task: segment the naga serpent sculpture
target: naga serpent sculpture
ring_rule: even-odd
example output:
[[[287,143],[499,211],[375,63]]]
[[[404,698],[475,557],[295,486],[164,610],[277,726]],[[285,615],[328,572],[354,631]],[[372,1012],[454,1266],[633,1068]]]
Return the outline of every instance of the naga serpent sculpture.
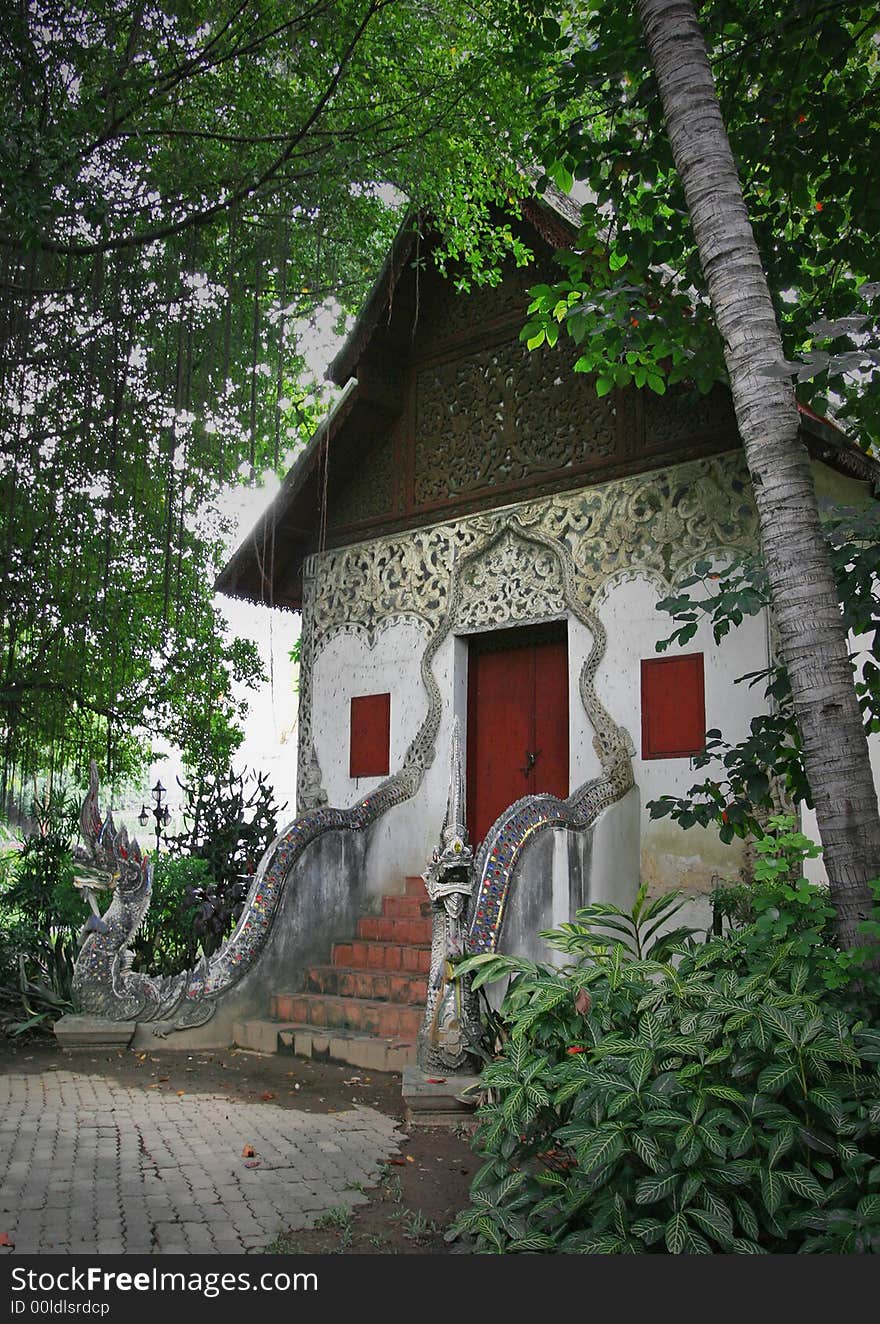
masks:
[[[473,888],[472,869],[474,858],[465,823],[465,803],[459,721],[456,715],[452,728],[450,781],[445,819],[439,844],[423,876],[431,906],[432,944],[425,1013],[418,1039],[418,1063],[422,1071],[459,1072],[473,1062],[481,1030],[479,1010],[469,977],[454,979],[453,959],[466,955],[466,921]]]
[[[269,935],[271,923],[292,868],[307,845],[332,829],[362,830],[395,805],[408,799],[417,791],[426,767],[430,764],[443,710],[440,693],[431,665],[442,640],[438,634],[429,644],[421,660],[422,679],[429,698],[428,714],[409,747],[400,770],[349,809],[318,807],[299,816],[271,843],[260,862],[233,933],[215,953],[192,969],[173,976],[148,976],[133,970],[130,946],[147,913],[151,899],[152,865],[135,840],[130,842],[124,827],[117,833],[110,813],[103,820],[98,805],[98,772],[93,760],[90,765],[90,784],[81,812],[81,830],[89,857],[99,873],[112,875],[114,897],[103,917],[90,916],[85,927],[85,939],[76,960],[74,994],[83,1013],[118,1021],[155,1022],[154,1032],[161,1035],[205,1024],[214,1014],[218,998],[234,986],[253,965]]]

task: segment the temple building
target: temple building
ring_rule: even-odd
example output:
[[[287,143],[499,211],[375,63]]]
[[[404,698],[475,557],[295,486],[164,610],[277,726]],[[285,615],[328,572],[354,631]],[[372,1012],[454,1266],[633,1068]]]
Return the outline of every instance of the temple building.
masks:
[[[760,690],[735,681],[768,665],[773,640],[765,613],[748,619],[718,645],[704,623],[685,647],[655,651],[673,624],[656,606],[701,559],[722,564],[757,547],[756,513],[728,389],[720,384],[704,396],[678,386],[661,395],[628,387],[598,397],[593,379],[572,370],[579,351],[569,340],[530,352],[520,339],[530,286],[560,278],[553,251],[573,244],[577,221],[561,201],[525,203],[518,230],[536,260],[504,271],[501,283],[460,294],[429,259],[430,235],[405,224],[355,325],[327,374],[343,390],[334,408],[286,477],[274,502],[222,571],[216,587],[223,593],[302,613],[297,812],[322,831],[299,858],[273,922],[271,969],[285,969],[292,994],[303,987],[307,962],[327,959],[331,944],[380,910],[380,897],[412,895],[438,841],[446,807],[453,722],[462,730],[467,830],[476,853],[477,890],[469,922],[471,950],[501,949],[548,955],[538,934],[593,899],[629,905],[641,878],[654,890],[681,886],[694,896],[691,914],[705,923],[712,880],[735,880],[744,866],[743,844],[723,845],[716,832],[649,817],[648,802],[664,794],[682,794],[704,776],[691,766],[711,727],[739,740],[761,704]],[[856,506],[871,499],[880,469],[830,425],[803,410],[802,437],[812,457],[819,500]],[[302,1020],[302,1006],[289,1005],[289,1019]]]

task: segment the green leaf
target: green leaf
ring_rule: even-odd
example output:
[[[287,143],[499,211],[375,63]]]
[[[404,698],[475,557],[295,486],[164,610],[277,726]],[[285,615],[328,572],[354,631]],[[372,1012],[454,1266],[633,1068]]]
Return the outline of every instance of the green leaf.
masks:
[[[747,1237],[753,1241],[757,1241],[759,1237],[759,1225],[753,1209],[749,1203],[741,1197],[734,1195],[733,1202],[735,1211],[740,1224]]]
[[[824,1112],[829,1113],[836,1126],[842,1126],[844,1121],[844,1113],[843,1102],[840,1096],[836,1091],[819,1087],[810,1088],[807,1099]]]
[[[690,1218],[705,1232],[711,1236],[721,1245],[725,1247],[731,1243],[733,1238],[732,1228],[729,1221],[713,1211],[691,1207],[689,1211]]]
[[[716,1086],[712,1085],[704,1087],[704,1093],[712,1097],[723,1099],[723,1100],[744,1106],[747,1106],[747,1099],[742,1093],[729,1086]]]
[[[818,1205],[823,1203],[825,1197],[821,1186],[811,1174],[804,1168],[797,1171],[777,1171],[778,1178],[786,1187],[794,1192],[803,1199],[807,1199]]]
[[[650,1076],[653,1063],[653,1053],[647,1049],[642,1049],[631,1059],[628,1069],[629,1077],[636,1089],[640,1090]]]
[[[777,1094],[788,1084],[797,1077],[797,1065],[793,1063],[779,1063],[766,1068],[759,1073],[757,1083],[759,1091],[768,1094]]]
[[[665,1244],[670,1254],[680,1254],[684,1252],[688,1236],[688,1227],[686,1217],[681,1213],[675,1213],[666,1224],[665,1233]]]
[[[645,1165],[657,1173],[661,1165],[661,1157],[658,1147],[652,1138],[644,1135],[637,1131],[633,1131],[630,1137],[631,1146]]]
[[[652,1175],[643,1179],[636,1183],[635,1199],[637,1204],[645,1204],[654,1203],[668,1196],[676,1187],[678,1180],[678,1175],[674,1173]]]
[[[623,1139],[618,1128],[605,1128],[598,1129],[586,1143],[577,1145],[578,1160],[583,1171],[588,1173],[618,1157],[623,1149]]]
[[[769,1169],[761,1173],[760,1182],[762,1199],[765,1207],[770,1214],[774,1214],[779,1207],[783,1196],[783,1188],[780,1176],[775,1170]]]
[[[507,1249],[511,1252],[532,1252],[555,1251],[557,1247],[554,1239],[550,1235],[539,1233],[531,1233],[524,1237],[515,1239],[510,1242]]]

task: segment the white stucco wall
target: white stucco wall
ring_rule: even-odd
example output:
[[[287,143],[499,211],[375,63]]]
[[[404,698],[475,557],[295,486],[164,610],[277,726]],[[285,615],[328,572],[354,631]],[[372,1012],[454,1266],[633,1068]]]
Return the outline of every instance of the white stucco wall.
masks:
[[[641,659],[703,653],[707,728],[720,728],[726,740],[737,741],[747,735],[751,718],[764,709],[763,686],[736,682],[744,674],[765,669],[769,658],[767,613],[748,618],[717,645],[706,621],[687,644],[658,654],[654,645],[671,633],[672,619],[655,607],[668,592],[655,555],[653,569],[630,570],[603,583],[590,605],[607,633],[607,645],[596,674],[596,694],[614,721],[628,730],[636,751],[633,763],[637,795],[626,817],[634,823],[625,843],[597,831],[591,864],[592,889],[615,891],[615,861],[636,843],[643,877],[654,891],[679,886],[691,893],[693,920],[704,923],[709,913],[704,899],[714,880],[736,880],[743,865],[743,842],[722,843],[715,829],[680,829],[670,818],[651,820],[648,803],[664,794],[681,795],[709,775],[710,769],[695,769],[690,758],[645,759],[641,754]],[[364,634],[338,628],[328,640],[318,640],[312,679],[313,716],[312,733],[324,787],[331,805],[348,807],[376,787],[382,778],[354,779],[348,776],[350,699],[356,695],[391,692],[391,773],[397,771],[428,710],[419,666],[430,634],[427,624],[412,618],[393,620],[379,629],[371,647]],[[422,872],[438,839],[446,802],[449,742],[453,713],[458,713],[466,742],[468,639],[452,630],[435,657],[433,670],[443,699],[435,757],[415,797],[389,811],[372,830],[365,863],[369,895],[402,887],[404,875]],[[579,676],[593,645],[592,631],[568,612],[569,671],[570,789],[598,776],[601,766],[593,744],[594,732],[580,697]],[[819,464],[816,483],[821,499],[856,504],[865,499],[865,484],[848,481]],[[417,583],[422,572],[421,547],[435,546],[424,529],[408,544],[407,561],[395,543],[399,580],[391,585],[396,593],[409,575]],[[709,537],[714,537],[718,490],[701,487],[699,466],[681,466],[692,502],[706,492]],[[627,547],[663,534],[668,524],[655,519],[648,502],[643,530],[632,544],[632,529],[607,530]],[[530,572],[518,564],[517,612],[531,611],[529,595],[522,587]],[[373,564],[367,551],[350,566],[355,577]],[[664,554],[681,566],[681,548],[670,543]],[[434,560],[424,574],[443,577],[442,561]],[[874,755],[879,766],[880,741],[874,740]],[[499,617],[488,628],[504,628]],[[319,579],[325,563],[318,557]]]
[[[614,720],[626,727],[635,745],[634,772],[641,806],[631,821],[640,838],[642,876],[656,887],[681,886],[703,893],[715,875],[735,879],[741,862],[741,843],[725,846],[714,831],[693,828],[685,832],[669,819],[652,821],[645,803],[663,794],[682,794],[706,774],[695,771],[689,758],[643,760],[641,753],[640,661],[656,655],[653,644],[669,633],[669,618],[655,609],[663,590],[642,576],[610,585],[595,606],[609,639],[596,676],[596,692]],[[427,711],[427,700],[419,669],[427,633],[419,621],[394,622],[379,632],[372,648],[363,636],[340,632],[319,651],[313,671],[313,736],[330,804],[348,807],[376,787],[382,778],[351,778],[348,771],[350,699],[356,695],[391,692],[390,771],[396,772]],[[436,843],[445,811],[450,732],[453,713],[458,711],[466,743],[467,637],[450,636],[439,649],[433,668],[444,701],[436,757],[414,799],[392,809],[376,828],[368,857],[369,891],[374,894],[401,886],[404,875],[422,872]],[[737,739],[747,733],[750,718],[761,707],[761,692],[734,683],[738,675],[763,667],[767,656],[767,623],[763,616],[749,619],[719,647],[704,624],[683,651],[704,653],[707,727],[719,726],[727,738]],[[570,788],[597,776],[601,768],[593,744],[594,732],[580,697],[579,674],[593,644],[589,630],[569,616]],[[600,891],[614,891],[615,846],[602,844],[595,879],[604,878]]]
[[[391,693],[390,738],[390,772],[399,771],[407,750],[426,715],[428,702],[421,676],[421,658],[427,644],[426,627],[416,619],[396,622],[379,631],[372,648],[363,636],[347,632],[336,635],[319,651],[312,674],[313,737],[330,805],[349,808],[385,780],[381,777],[353,778],[349,775],[350,698],[384,692]],[[402,888],[405,875],[422,873],[438,840],[445,810],[448,782],[449,746],[456,689],[454,681],[455,638],[449,637],[439,649],[433,669],[444,701],[435,758],[414,798],[388,811],[374,828],[366,861],[368,891],[374,895]]]
[[[701,892],[709,887],[714,876],[735,881],[742,859],[742,843],[722,844],[716,830],[694,826],[685,831],[669,818],[652,820],[647,804],[663,795],[682,795],[708,775],[712,769],[694,769],[692,758],[642,758],[640,665],[641,659],[703,653],[707,729],[720,728],[725,739],[735,741],[748,734],[750,719],[765,708],[762,685],[735,684],[739,676],[765,668],[768,660],[768,625],[766,613],[748,618],[717,645],[705,620],[685,647],[674,645],[658,654],[654,646],[672,632],[672,619],[655,606],[668,592],[641,576],[607,585],[595,607],[608,633],[607,651],[597,671],[596,691],[614,718],[628,730],[637,751],[633,761],[635,781],[641,792],[641,845],[642,879],[658,890],[677,886]]]

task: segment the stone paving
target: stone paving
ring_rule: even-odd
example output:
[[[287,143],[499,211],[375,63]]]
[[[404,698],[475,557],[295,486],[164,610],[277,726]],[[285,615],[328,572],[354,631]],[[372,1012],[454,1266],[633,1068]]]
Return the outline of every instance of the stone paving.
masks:
[[[267,1104],[234,1103],[217,1094],[174,1095],[128,1088],[101,1077],[56,1070],[35,1074],[0,1075],[0,1231],[6,1231],[15,1248],[5,1254],[240,1253],[265,1248],[281,1230],[309,1227],[327,1210],[365,1202],[361,1188],[377,1183],[379,1164],[397,1150],[400,1137],[395,1120],[362,1105],[333,1115],[299,1112]],[[256,1151],[253,1158],[242,1154],[247,1146]]]

